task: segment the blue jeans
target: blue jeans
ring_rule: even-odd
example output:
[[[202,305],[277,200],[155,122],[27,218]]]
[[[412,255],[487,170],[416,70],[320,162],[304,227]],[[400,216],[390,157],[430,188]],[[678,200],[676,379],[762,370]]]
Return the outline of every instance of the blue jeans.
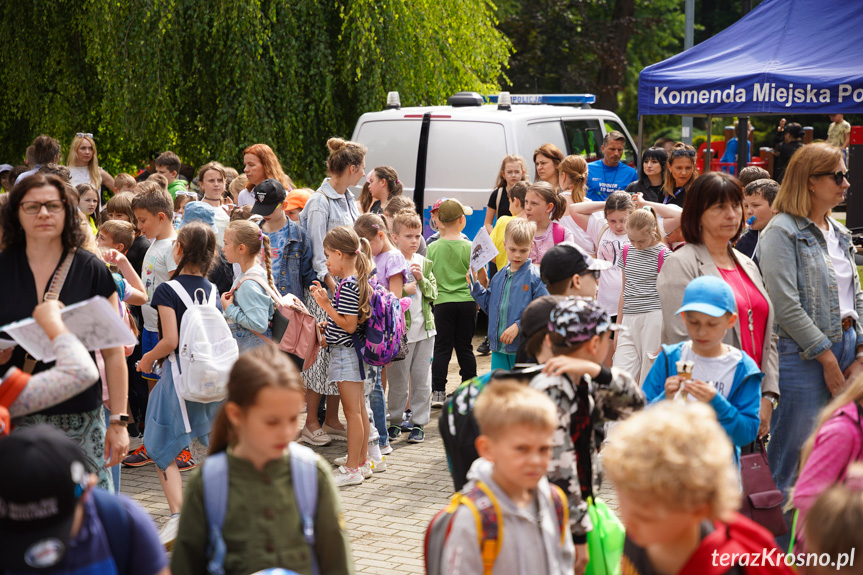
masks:
[[[238,346],[238,352],[241,354],[246,351],[262,345],[267,342],[252,331],[241,326],[230,320],[228,324],[234,338],[237,342]],[[265,338],[270,339],[271,335],[271,330],[269,327],[263,335]]]
[[[373,416],[373,423],[379,434],[379,443],[380,447],[386,447],[389,443],[389,437],[387,431],[387,413],[386,398],[383,390],[381,376],[382,367],[374,367],[374,373],[375,379],[373,388],[369,395],[369,400]]]
[[[793,339],[780,337],[778,341],[780,402],[778,409],[773,413],[770,429],[770,441],[768,447],[768,459],[774,480],[779,490],[788,498],[787,490],[796,483],[800,451],[803,444],[814,429],[818,413],[833,398],[824,381],[822,365],[816,360],[804,360],[800,358],[801,349]],[[832,344],[831,349],[843,371],[848,368],[855,359],[856,335],[853,327],[844,333],[841,342]]]

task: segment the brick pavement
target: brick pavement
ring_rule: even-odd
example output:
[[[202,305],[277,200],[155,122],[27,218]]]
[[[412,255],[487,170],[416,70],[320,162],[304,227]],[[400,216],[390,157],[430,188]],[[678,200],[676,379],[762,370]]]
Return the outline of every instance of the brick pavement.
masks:
[[[357,574],[423,573],[423,543],[425,530],[431,517],[447,503],[453,488],[437,426],[438,409],[434,409],[423,444],[411,445],[402,437],[392,442],[394,451],[387,459],[387,471],[376,475],[359,486],[343,488],[341,493]],[[161,526],[170,514],[153,465],[137,469],[123,468],[121,490],[142,505]],[[314,449],[328,461],[345,454],[345,442]],[[454,357],[449,367],[448,393],[453,391],[459,383],[457,362]],[[490,370],[490,356],[477,356],[478,374]],[[610,507],[617,509],[616,498],[603,484],[603,496]],[[482,338],[474,338],[475,349]],[[132,447],[137,447],[141,441],[133,440]],[[185,480],[191,473],[184,473]]]

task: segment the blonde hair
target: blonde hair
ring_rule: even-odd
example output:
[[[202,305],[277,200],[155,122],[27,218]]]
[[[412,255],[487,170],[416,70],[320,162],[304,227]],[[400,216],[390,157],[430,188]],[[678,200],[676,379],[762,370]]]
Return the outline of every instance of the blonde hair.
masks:
[[[720,519],[738,508],[740,496],[737,471],[732,445],[711,407],[702,403],[685,403],[667,400],[641,411],[616,426],[603,453],[603,465],[611,481],[620,489],[624,489],[645,501],[655,501],[670,509],[692,511],[703,505],[708,505],[710,519]]]
[[[348,226],[341,226],[332,229],[326,235],[323,241],[323,245],[327,250],[338,251],[350,258],[355,258],[355,265],[357,273],[357,281],[359,289],[358,323],[364,323],[370,314],[370,303],[371,287],[368,281],[374,266],[372,262],[371,246],[366,238],[360,238],[354,229]]]
[[[658,226],[658,222],[654,214],[649,208],[635,210],[627,217],[626,226],[627,231],[634,230],[651,233],[654,239],[654,245],[662,241],[661,233]]]
[[[391,197],[383,211],[385,216],[393,218],[400,213],[408,211],[412,213],[416,213],[415,203],[409,198],[403,195],[399,195]]]
[[[556,406],[546,395],[514,380],[494,380],[485,388],[476,401],[473,412],[479,426],[481,434],[494,438],[516,426],[521,425],[553,432],[557,425]]]
[[[110,220],[105,222],[100,226],[99,231],[111,237],[113,243],[118,243],[124,246],[122,253],[127,252],[134,242],[136,228],[132,223],[119,220]]]
[[[247,220],[239,219],[230,222],[225,231],[226,235],[230,234],[230,238],[235,244],[246,246],[250,254],[263,254],[263,262],[267,275],[267,280],[270,286],[278,293],[274,281],[272,273],[272,262],[269,237],[255,224]]]
[[[116,190],[131,188],[134,188],[136,184],[135,178],[131,175],[127,173],[118,173],[114,178],[114,186]]]
[[[161,188],[165,191],[168,192],[169,183],[167,179],[164,175],[158,173],[154,173],[148,177],[146,181],[152,182],[157,184]]]
[[[505,228],[505,241],[511,241],[517,246],[522,247],[531,246],[533,243],[537,226],[535,222],[529,221],[523,218],[513,218],[507,224]]]
[[[228,192],[232,198],[236,198],[241,191],[247,187],[248,181],[246,174],[239,174],[228,186]]]
[[[520,165],[522,172],[522,177],[520,181],[528,181],[527,169],[525,161],[523,157],[517,154],[509,154],[503,158],[498,174],[497,180],[494,188],[505,188],[507,184],[504,173],[506,164],[509,163],[517,163]]]
[[[858,463],[853,465],[849,470],[848,484],[834,485],[818,496],[805,518],[804,532],[807,550],[818,555],[825,554],[829,555],[833,565],[840,565],[839,556],[853,556],[854,550],[863,546],[863,536],[859,528],[863,521],[863,491],[860,484],[863,479],[863,465]]]
[[[809,179],[816,173],[833,173],[836,165],[842,158],[840,149],[824,143],[813,143],[802,147],[794,153],[787,167],[780,187],[772,206],[775,211],[801,217],[807,217],[811,208],[810,185]]]
[[[422,229],[422,222],[419,216],[413,212],[401,212],[395,216],[393,223],[393,227],[392,231],[394,234],[398,234],[402,228],[417,229]]]
[[[571,194],[572,202],[579,203],[584,201],[586,194],[586,181],[588,169],[586,160],[581,155],[575,154],[565,157],[560,163],[558,167],[558,174],[565,173],[573,183]]]
[[[98,160],[96,145],[94,140],[90,137],[76,135],[73,139],[70,148],[67,160],[67,167],[76,167],[78,159],[77,151],[81,144],[85,141],[89,142],[93,148],[93,154],[87,165],[87,169],[91,184],[95,187],[101,185],[101,172]]]

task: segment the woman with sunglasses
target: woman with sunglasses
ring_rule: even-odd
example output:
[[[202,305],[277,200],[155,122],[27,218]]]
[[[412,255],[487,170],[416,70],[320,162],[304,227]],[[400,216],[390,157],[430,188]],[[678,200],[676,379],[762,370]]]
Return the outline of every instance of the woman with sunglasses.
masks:
[[[114,179],[108,172],[100,167],[95,142],[91,133],[79,133],[73,138],[70,148],[67,163],[71,176],[71,184],[76,187],[81,184],[87,184],[92,185],[103,200],[107,201],[113,195]],[[105,189],[101,188],[104,183]]]
[[[696,151],[692,146],[678,142],[672,149],[669,155],[663,188],[664,196],[661,203],[677,205],[682,208],[687,193],[692,184],[699,175],[695,167]]]
[[[769,463],[778,488],[784,493],[794,483],[801,446],[814,426],[818,412],[854,378],[863,371],[863,295],[854,258],[855,249],[848,229],[829,216],[831,210],[843,200],[849,185],[841,150],[826,144],[810,144],[799,149],[790,160],[781,186],[772,207],[777,213],[762,232],[757,253],[770,297],[776,308],[779,360],[779,386],[781,393],[781,407],[774,416],[770,430]]]
[[[15,281],[0,281],[0,326],[30,317],[39,303],[45,300],[52,284],[58,292],[54,297],[67,306],[98,296],[106,297],[114,310],[118,309],[118,295],[111,273],[102,261],[84,248],[85,233],[80,226],[78,202],[73,198],[70,187],[54,175],[35,174],[22,180],[8,193],[9,199],[0,212],[3,250],[0,254],[0,278],[15,278]],[[103,417],[101,380],[97,380],[83,391],[56,405],[16,420],[16,426],[47,424],[57,427],[79,443],[86,454],[90,472],[99,475],[99,486],[112,491],[113,485],[107,467],[116,465],[128,454],[129,438],[125,425],[129,422],[126,413],[128,378],[124,347],[101,348],[109,395],[108,406],[112,415],[109,423]],[[54,363],[36,362],[18,345],[12,350],[0,351],[0,374],[12,366],[37,374],[50,368]],[[62,269],[68,270],[64,282],[54,276]]]

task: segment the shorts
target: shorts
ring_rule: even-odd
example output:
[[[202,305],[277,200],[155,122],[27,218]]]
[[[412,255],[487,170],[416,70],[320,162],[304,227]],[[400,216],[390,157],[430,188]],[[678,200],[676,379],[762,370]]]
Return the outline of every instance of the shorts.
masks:
[[[159,340],[158,332],[154,332],[144,329],[142,332],[142,355],[147,353],[153,349],[158,344]],[[146,380],[155,381],[159,380],[160,376],[155,374],[142,372],[141,376]],[[165,363],[165,367],[167,367],[167,363]]]
[[[327,383],[332,384],[343,381],[360,382],[364,381],[360,371],[358,354],[354,347],[335,346],[329,347],[330,360],[327,373]],[[369,367],[363,366],[367,375],[369,374]]]

